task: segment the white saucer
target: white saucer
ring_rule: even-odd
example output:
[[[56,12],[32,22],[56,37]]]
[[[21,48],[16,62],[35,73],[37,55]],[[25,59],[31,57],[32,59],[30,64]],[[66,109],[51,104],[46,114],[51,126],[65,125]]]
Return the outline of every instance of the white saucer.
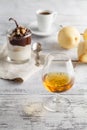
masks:
[[[53,34],[57,32],[58,31],[56,27],[53,25],[52,29],[48,32],[43,32],[39,31],[38,26],[36,21],[32,23],[31,22],[30,27],[32,34],[40,36],[48,36]]]

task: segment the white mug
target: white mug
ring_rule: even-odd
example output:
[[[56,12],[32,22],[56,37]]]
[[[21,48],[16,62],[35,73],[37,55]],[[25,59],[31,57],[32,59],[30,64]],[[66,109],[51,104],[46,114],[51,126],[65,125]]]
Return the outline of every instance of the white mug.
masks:
[[[57,14],[56,12],[49,10],[39,10],[36,12],[37,18],[37,22],[39,31],[44,32],[49,32],[51,30],[53,22],[54,22]]]

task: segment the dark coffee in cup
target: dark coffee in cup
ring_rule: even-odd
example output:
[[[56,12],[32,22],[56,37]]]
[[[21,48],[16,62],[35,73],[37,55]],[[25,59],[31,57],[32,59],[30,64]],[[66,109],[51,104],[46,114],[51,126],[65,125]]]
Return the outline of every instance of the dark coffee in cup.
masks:
[[[51,10],[38,10],[36,13],[37,18],[37,22],[39,31],[44,32],[50,32],[52,28],[53,23],[55,19],[55,17],[57,13]]]
[[[51,14],[51,12],[45,11],[44,12],[40,12],[41,15],[47,15]]]

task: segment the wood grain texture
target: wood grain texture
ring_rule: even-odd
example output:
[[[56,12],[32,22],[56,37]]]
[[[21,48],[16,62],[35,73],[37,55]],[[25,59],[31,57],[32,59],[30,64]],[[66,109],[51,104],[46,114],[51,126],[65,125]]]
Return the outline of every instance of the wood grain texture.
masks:
[[[76,80],[74,86],[70,90],[65,93],[61,94],[63,96],[69,99],[71,103],[70,106],[69,110],[66,110],[62,113],[52,113],[47,111],[43,108],[43,104],[46,99],[51,96],[55,95],[46,91],[42,84],[41,77],[41,70],[33,75],[26,82],[19,84],[21,83],[16,83],[12,81],[9,81],[0,79],[0,130],[54,130],[87,130],[87,65],[85,64],[80,64],[76,66],[75,70]],[[58,13],[55,23],[56,28],[60,29],[58,25],[72,25],[76,27],[82,33],[87,26],[87,1],[85,0],[51,0],[0,0],[0,31],[1,29],[0,35],[2,31],[3,32],[6,33],[6,32],[10,27],[14,27],[15,25],[13,23],[9,23],[8,18],[12,17],[16,18],[19,23],[26,24],[28,27],[32,22],[36,21],[36,13],[35,15],[36,10],[40,9],[51,9],[57,11]],[[40,42],[42,45],[43,51],[50,52],[56,51],[59,52],[63,52],[69,55],[70,55],[71,59],[73,60],[77,60],[77,48],[70,50],[65,50],[61,48],[57,42],[57,32],[52,35],[47,37],[44,37],[32,35],[32,40]]]

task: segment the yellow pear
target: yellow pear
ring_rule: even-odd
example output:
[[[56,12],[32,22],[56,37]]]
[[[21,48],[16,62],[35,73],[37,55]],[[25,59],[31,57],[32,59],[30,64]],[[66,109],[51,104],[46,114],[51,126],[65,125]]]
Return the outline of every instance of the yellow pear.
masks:
[[[86,40],[87,40],[87,29],[86,29],[83,34],[83,39]]]
[[[78,45],[80,41],[80,33],[79,32],[75,27],[71,26],[67,26],[65,27],[64,27],[59,31],[58,36],[58,42],[60,46],[66,49],[70,49],[78,46]]]
[[[83,41],[79,43],[81,44],[78,45],[78,53],[77,51],[78,55],[78,60],[81,62],[87,63],[87,41]]]

